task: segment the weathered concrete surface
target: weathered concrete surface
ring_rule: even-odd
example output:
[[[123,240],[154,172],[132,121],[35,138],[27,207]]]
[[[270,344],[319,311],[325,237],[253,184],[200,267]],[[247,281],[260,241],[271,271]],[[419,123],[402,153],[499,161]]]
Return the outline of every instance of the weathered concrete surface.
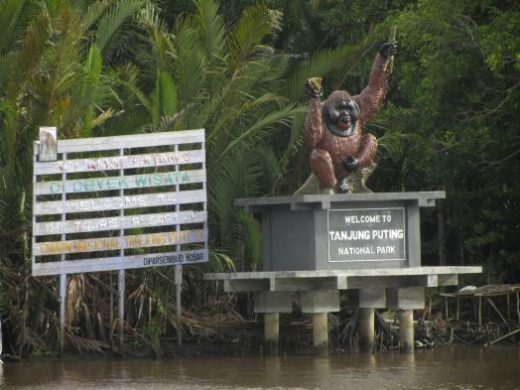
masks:
[[[374,309],[370,308],[360,308],[358,314],[358,327],[359,347],[360,351],[365,352],[372,352],[374,347],[375,329],[375,314]]]
[[[317,291],[305,291],[300,293],[300,300],[302,313],[320,313],[337,312],[340,310],[339,295],[339,290],[319,290]]]
[[[400,351],[404,353],[409,353],[414,351],[414,333],[413,314],[413,310],[399,310],[399,335]]]
[[[329,347],[328,324],[328,313],[312,313],[313,325],[313,344],[315,353],[320,355],[324,355],[328,354]]]
[[[223,280],[225,289],[227,292],[262,291],[305,291],[325,289],[336,289],[341,290],[374,287],[388,288],[409,287],[431,287],[457,285],[458,279],[458,274],[482,273],[482,266],[430,266],[428,267],[392,268],[343,270],[293,271],[210,273],[204,274],[204,280]]]
[[[292,305],[293,299],[291,293],[283,292],[271,292],[262,291],[254,293],[254,311],[257,313],[288,313],[292,312]]]
[[[264,350],[267,355],[278,356],[279,352],[279,313],[264,313]]]

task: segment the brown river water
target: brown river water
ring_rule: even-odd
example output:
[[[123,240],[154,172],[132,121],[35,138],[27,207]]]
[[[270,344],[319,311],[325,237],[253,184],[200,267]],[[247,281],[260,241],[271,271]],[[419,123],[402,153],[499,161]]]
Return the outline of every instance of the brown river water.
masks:
[[[306,356],[293,356],[277,358],[257,357],[233,358],[191,358],[171,360],[127,360],[47,361],[12,363],[4,363],[0,368],[0,389],[192,389],[196,390],[215,389],[459,389],[520,389],[520,348],[495,346],[487,348],[457,346],[453,347],[440,347],[426,351],[417,351],[412,356],[393,353],[381,355],[365,355],[353,354],[335,355],[325,358]]]

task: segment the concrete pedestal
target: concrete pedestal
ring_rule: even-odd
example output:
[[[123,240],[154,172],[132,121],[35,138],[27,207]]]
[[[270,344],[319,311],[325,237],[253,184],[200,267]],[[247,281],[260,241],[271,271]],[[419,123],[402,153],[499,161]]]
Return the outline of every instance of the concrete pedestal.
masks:
[[[443,191],[425,192],[372,193],[352,194],[331,194],[299,195],[261,198],[239,199],[234,204],[252,212],[262,214],[263,258],[264,271],[288,271],[351,270],[418,267],[421,263],[420,220],[420,207],[434,207],[436,199],[444,199],[446,195]],[[349,238],[347,232],[353,232],[364,237],[354,238],[363,240],[363,245],[355,248],[346,245]]]
[[[290,313],[292,310],[292,295],[287,292],[258,291],[254,293],[254,309],[256,313],[264,313],[264,348],[265,354],[277,356],[279,353],[279,313]]]
[[[339,290],[313,290],[299,293],[302,312],[307,313],[312,315],[313,323],[313,346],[316,354],[324,355],[328,354],[329,347],[328,326],[328,312],[336,312],[340,310],[339,295]]]
[[[414,333],[413,314],[413,310],[399,310],[399,333],[400,347],[400,351],[405,353],[409,353],[414,351]]]
[[[358,314],[358,330],[359,350],[362,352],[372,352],[374,348],[374,337],[375,333],[374,329],[375,323],[374,325],[375,314],[374,309],[368,308],[360,308]]]

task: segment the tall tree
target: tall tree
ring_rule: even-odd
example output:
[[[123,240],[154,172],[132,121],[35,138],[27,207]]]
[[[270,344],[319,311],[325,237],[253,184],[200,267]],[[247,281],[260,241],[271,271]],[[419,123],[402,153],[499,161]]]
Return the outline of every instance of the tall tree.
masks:
[[[383,161],[374,179],[379,190],[410,190],[443,189],[447,190],[447,226],[448,262],[461,264],[470,263],[487,264],[486,271],[492,280],[519,281],[510,270],[520,267],[520,251],[512,233],[519,222],[518,203],[519,187],[518,183],[520,134],[519,130],[520,64],[518,54],[520,50],[520,8],[516,2],[470,1],[455,2],[443,1],[434,2],[421,1],[388,21],[398,25],[399,52],[394,82],[389,99],[392,103],[380,114],[378,124],[387,130],[382,139]],[[435,246],[425,246],[433,249],[427,259],[435,261]]]

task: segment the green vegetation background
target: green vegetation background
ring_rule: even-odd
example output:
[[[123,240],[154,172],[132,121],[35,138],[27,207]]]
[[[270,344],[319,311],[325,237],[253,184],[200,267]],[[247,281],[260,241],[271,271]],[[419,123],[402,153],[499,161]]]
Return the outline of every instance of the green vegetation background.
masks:
[[[214,0],[179,1],[159,0],[0,0],[0,313],[3,319],[5,349],[11,356],[22,357],[55,349],[58,332],[56,278],[31,278],[31,264],[32,142],[37,139],[38,125],[58,126],[60,138],[88,137],[201,128],[207,130],[211,264],[186,269],[184,291],[185,325],[194,336],[201,329],[208,329],[223,302],[229,309],[237,298],[219,293],[213,285],[201,283],[201,273],[208,270],[261,268],[261,228],[256,220],[232,207],[235,198],[292,193],[308,175],[307,152],[301,138],[306,102],[302,87],[307,77],[324,76],[326,93],[341,87],[358,94],[366,83],[371,62],[392,25],[397,26],[398,53],[385,107],[366,130],[380,138],[379,167],[369,184],[376,191],[446,190],[448,197],[437,211],[423,214],[423,264],[483,264],[486,272],[479,282],[520,282],[520,3],[514,0],[424,0],[368,1],[306,0],[226,1],[220,5]],[[161,354],[160,336],[175,334],[173,270],[168,267],[128,272],[127,277],[127,330],[140,343]],[[113,331],[109,296],[115,292],[111,273],[72,276],[69,280],[67,342],[77,350],[104,350]],[[444,216],[445,250],[437,242],[437,216]]]

